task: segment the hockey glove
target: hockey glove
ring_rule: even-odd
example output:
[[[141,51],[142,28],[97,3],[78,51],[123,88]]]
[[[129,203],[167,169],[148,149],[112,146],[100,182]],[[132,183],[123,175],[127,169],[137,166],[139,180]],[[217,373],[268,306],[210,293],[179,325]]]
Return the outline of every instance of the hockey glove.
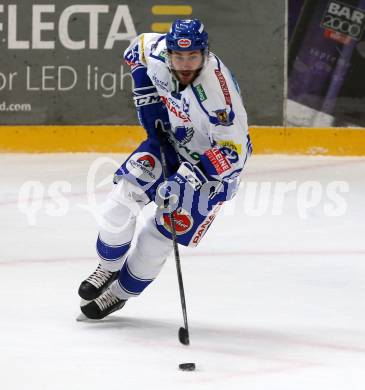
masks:
[[[171,176],[170,176],[168,180],[160,184],[157,189],[155,201],[160,208],[168,209],[169,207],[171,211],[175,210],[182,201],[188,197],[192,199],[196,191],[200,191],[208,181],[206,177],[199,168],[187,162],[183,162],[180,166],[177,172]]]

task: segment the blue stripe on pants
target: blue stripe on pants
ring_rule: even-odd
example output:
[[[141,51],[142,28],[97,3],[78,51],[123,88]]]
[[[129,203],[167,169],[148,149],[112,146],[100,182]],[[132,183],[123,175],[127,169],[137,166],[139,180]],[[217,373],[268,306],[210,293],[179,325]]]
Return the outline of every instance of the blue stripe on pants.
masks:
[[[128,266],[127,261],[126,261],[123,266],[119,274],[119,279],[118,277],[119,285],[120,285],[122,289],[131,294],[137,295],[141,293],[153,280],[154,279],[141,279],[132,274]]]
[[[101,259],[108,261],[114,261],[118,260],[123,256],[124,256],[129,249],[130,247],[130,242],[120,245],[109,245],[103,242],[100,238],[100,236],[99,235],[97,241],[96,246],[97,252]]]

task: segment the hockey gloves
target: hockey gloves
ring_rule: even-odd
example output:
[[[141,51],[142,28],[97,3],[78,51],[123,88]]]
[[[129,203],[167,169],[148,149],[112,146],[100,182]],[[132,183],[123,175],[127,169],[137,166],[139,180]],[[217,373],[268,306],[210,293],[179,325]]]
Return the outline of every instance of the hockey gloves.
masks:
[[[221,191],[222,184],[217,181],[209,181],[202,171],[198,167],[184,161],[180,166],[177,172],[171,176],[170,176],[168,180],[160,184],[157,189],[155,201],[160,208],[169,209],[169,207],[171,212],[181,206],[183,202],[186,204],[192,204],[198,201],[202,196],[206,199],[211,199]]]

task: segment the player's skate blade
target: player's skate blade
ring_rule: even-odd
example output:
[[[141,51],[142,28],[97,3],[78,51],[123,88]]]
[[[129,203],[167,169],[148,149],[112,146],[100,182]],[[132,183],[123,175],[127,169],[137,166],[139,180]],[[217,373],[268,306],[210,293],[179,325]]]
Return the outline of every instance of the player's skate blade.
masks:
[[[114,295],[110,289],[107,289],[102,295],[86,305],[81,307],[81,311],[87,318],[92,319],[101,319],[114,312],[120,309],[125,305],[126,301],[121,299]]]
[[[104,269],[99,265],[98,265],[97,269],[85,280],[81,284],[78,291],[79,296],[84,300],[91,301],[95,299],[101,295],[118,276],[119,271],[115,272],[111,272]]]

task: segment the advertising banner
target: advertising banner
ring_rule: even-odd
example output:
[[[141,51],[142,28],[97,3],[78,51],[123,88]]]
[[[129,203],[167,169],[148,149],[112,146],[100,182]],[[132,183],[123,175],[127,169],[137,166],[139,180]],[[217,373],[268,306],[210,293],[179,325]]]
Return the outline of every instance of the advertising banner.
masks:
[[[0,0],[0,125],[17,125],[47,124],[54,125],[73,124],[80,125],[137,124],[137,119],[131,96],[132,80],[129,69],[122,59],[123,52],[135,36],[143,32],[166,32],[171,22],[177,17],[184,18],[198,17],[202,19],[209,33],[212,50],[229,66],[241,85],[251,123],[260,124],[282,124],[283,82],[283,56],[277,53],[283,53],[284,31],[282,22],[284,7],[282,0],[274,0],[264,8],[257,11],[254,0],[231,0],[223,3],[217,0],[203,2],[164,0],[157,2],[134,0],[117,1],[93,0],[32,0],[26,1]]]
[[[116,103],[129,95],[132,86],[128,67],[121,62],[121,53],[136,34],[136,29],[129,6],[115,2],[102,3],[78,0],[76,5],[74,1],[66,0],[55,2],[37,0],[33,1],[0,4],[1,61],[0,70],[0,120],[2,124],[35,124],[102,123],[109,124],[120,120]]]
[[[334,126],[344,126],[365,127],[365,37],[364,33],[365,25],[365,0],[289,0],[289,24],[288,82],[287,125],[323,127]]]

